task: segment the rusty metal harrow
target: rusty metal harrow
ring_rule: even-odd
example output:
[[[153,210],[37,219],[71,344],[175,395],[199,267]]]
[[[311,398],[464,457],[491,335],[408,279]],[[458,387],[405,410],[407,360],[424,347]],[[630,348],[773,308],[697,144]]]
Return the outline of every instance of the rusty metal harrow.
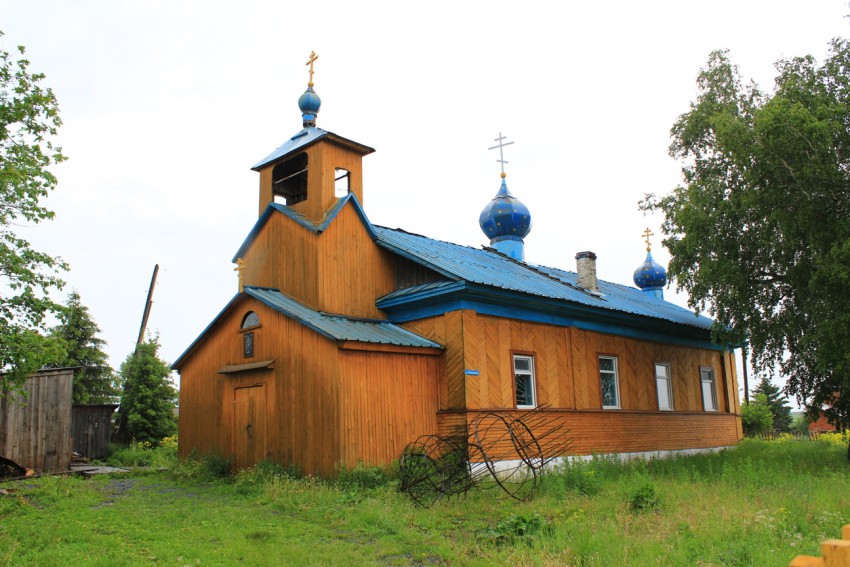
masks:
[[[405,447],[399,462],[400,490],[408,495],[418,506],[429,506],[441,497],[465,494],[473,487],[491,488],[497,487],[513,499],[526,500],[539,487],[545,465],[567,453],[573,440],[556,415],[542,407],[522,414],[522,418],[512,416],[509,412],[485,412],[480,414],[466,427],[461,428],[449,435],[423,435]]]

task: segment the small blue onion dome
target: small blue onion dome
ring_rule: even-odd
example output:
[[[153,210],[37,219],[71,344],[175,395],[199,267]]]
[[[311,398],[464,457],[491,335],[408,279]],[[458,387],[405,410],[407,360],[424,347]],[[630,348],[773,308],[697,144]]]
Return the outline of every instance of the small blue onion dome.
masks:
[[[666,271],[664,267],[654,261],[649,250],[647,250],[646,260],[635,270],[633,278],[637,287],[643,290],[661,289],[666,285],[667,281]]]
[[[305,92],[300,97],[298,101],[298,106],[302,113],[303,125],[305,128],[309,126],[316,127],[316,117],[321,105],[321,100],[314,90],[311,83]]]
[[[503,176],[500,188],[496,195],[485,207],[479,216],[479,223],[482,230],[492,241],[508,238],[521,241],[530,232],[532,224],[530,213],[526,206],[510,193]]]

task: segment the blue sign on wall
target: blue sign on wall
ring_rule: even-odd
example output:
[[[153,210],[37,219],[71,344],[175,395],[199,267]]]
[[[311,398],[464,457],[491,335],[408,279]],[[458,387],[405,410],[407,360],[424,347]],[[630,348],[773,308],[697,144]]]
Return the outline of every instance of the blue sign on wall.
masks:
[[[480,373],[479,370],[476,370],[466,369],[464,372],[465,375],[473,376],[477,376],[481,374]]]

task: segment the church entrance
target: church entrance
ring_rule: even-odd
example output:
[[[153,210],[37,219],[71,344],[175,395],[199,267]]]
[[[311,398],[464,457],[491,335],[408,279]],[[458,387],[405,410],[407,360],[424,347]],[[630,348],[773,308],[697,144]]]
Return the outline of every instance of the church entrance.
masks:
[[[266,455],[266,393],[264,384],[247,387],[239,387],[234,389],[234,430],[233,434],[234,446],[234,468],[238,470],[253,466],[258,462],[264,459]]]

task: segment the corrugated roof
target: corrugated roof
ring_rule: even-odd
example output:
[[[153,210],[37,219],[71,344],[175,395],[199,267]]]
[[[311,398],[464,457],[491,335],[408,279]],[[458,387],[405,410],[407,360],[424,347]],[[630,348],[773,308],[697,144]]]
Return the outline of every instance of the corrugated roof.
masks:
[[[374,226],[378,243],[388,249],[423,265],[453,280],[462,280],[488,286],[542,297],[574,302],[582,305],[646,316],[709,330],[713,324],[712,320],[633,288],[599,280],[598,284],[601,294],[597,295],[578,287],[576,273],[548,267],[519,262],[488,248],[480,249],[432,239],[398,229]],[[421,286],[407,290],[400,290],[389,295],[398,299],[405,293],[421,293]],[[444,283],[427,285],[448,285]]]
[[[270,307],[302,323],[332,340],[344,340],[378,344],[415,347],[443,348],[442,346],[416,334],[386,321],[378,320],[353,318],[340,315],[330,314],[315,311],[274,289],[246,286],[243,291],[248,295],[261,301]]]
[[[374,149],[317,127],[305,127],[275,150],[252,167],[252,170],[258,170],[264,166],[278,160],[286,155],[309,146],[318,140],[326,137],[339,144],[350,148],[364,155],[374,152]]]

